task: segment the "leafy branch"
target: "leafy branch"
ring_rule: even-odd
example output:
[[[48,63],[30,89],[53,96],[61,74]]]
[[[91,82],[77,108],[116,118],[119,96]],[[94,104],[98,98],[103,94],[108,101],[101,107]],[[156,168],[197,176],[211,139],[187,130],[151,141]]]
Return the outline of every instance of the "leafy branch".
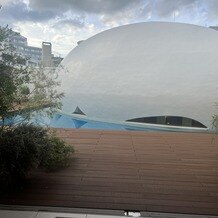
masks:
[[[57,75],[54,68],[46,69],[41,67],[37,68],[33,68],[26,66],[27,58],[17,53],[15,48],[11,45],[10,40],[11,34],[16,34],[7,27],[0,27],[0,118],[2,121],[2,128],[4,128],[6,119],[14,116],[21,113],[25,118],[30,117],[31,109],[43,110],[47,106],[46,114],[51,114],[56,108],[60,109],[61,105],[61,99],[65,94],[58,92],[56,88],[61,84],[58,80]]]

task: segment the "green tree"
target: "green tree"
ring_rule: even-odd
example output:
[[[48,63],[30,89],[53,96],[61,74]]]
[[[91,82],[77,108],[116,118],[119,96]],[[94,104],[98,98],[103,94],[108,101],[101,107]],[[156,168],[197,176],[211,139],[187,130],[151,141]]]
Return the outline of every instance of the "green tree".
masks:
[[[57,91],[57,86],[59,86],[59,82],[54,68],[45,69],[41,67],[36,68],[32,68],[25,65],[27,59],[16,52],[15,48],[10,44],[10,35],[15,33],[11,31],[8,27],[0,28],[0,117],[3,123],[2,128],[6,127],[5,126],[5,119],[16,115],[21,113],[27,120],[31,114],[31,109],[38,110],[38,111],[42,110],[46,107],[47,108],[46,112],[50,114],[54,111],[53,110],[61,107],[61,99],[64,94]]]
[[[26,65],[27,59],[18,54],[15,49],[10,43],[10,35],[13,32],[7,27],[4,28],[0,27],[0,191],[10,190],[14,187],[22,185],[28,171],[39,166],[47,170],[54,170],[60,167],[64,167],[69,165],[74,151],[72,146],[66,145],[64,141],[58,138],[48,129],[28,123],[30,117],[34,114],[33,111],[44,112],[46,109],[46,114],[52,114],[54,110],[61,107],[61,99],[64,95],[56,90],[59,83],[55,69],[31,68]],[[10,118],[18,115],[22,114],[22,118],[20,123],[9,123],[5,121]]]

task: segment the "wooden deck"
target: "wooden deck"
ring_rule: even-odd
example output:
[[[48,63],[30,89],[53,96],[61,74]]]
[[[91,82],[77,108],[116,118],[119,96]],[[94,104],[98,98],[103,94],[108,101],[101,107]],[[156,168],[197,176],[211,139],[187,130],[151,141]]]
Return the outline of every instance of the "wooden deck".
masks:
[[[65,141],[74,146],[76,150],[75,157],[72,166],[54,173],[46,173],[39,171],[34,172],[29,184],[23,192],[8,196],[0,196],[0,204],[32,205],[103,209],[166,212],[178,213],[199,214],[218,215],[218,135],[214,140],[212,135],[206,134],[176,133],[157,133],[125,131],[114,131],[70,130],[64,129],[62,130],[57,130],[57,134],[62,137]]]

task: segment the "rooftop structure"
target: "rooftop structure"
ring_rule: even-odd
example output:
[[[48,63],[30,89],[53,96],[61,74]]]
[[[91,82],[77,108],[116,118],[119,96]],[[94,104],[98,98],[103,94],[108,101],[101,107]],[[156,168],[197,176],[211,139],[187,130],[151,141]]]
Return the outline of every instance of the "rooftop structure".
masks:
[[[137,126],[147,126],[165,128],[179,129],[183,131],[189,130],[198,131],[208,131],[211,127],[212,114],[218,113],[214,103],[217,102],[217,95],[218,67],[217,63],[218,51],[218,32],[209,28],[192,25],[176,23],[152,22],[147,23],[131,24],[111,29],[98,34],[84,41],[78,46],[73,49],[62,62],[65,69],[60,74],[62,82],[62,89],[66,95],[63,101],[63,112],[70,114],[78,107],[87,118],[111,122],[130,123]]]
[[[78,45],[85,41],[86,40],[81,40],[77,42],[77,46]]]
[[[43,67],[51,67],[53,66],[52,59],[52,44],[49,42],[42,42],[42,63]]]

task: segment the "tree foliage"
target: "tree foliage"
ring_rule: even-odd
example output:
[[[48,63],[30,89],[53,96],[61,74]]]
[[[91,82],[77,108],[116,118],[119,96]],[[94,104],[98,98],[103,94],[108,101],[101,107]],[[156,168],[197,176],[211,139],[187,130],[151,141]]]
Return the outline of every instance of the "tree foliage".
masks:
[[[27,122],[33,113],[33,111],[44,112],[46,107],[47,114],[52,114],[53,111],[61,107],[61,99],[64,95],[56,90],[59,83],[55,69],[38,67],[37,69],[26,66],[27,58],[17,53],[15,49],[10,43],[10,34],[14,33],[7,27],[4,28],[0,27],[0,189],[10,188],[15,185],[19,186],[25,178],[27,173],[32,169],[40,166],[48,170],[54,170],[60,167],[67,166],[72,158],[73,148],[67,145],[60,139],[51,134],[47,129],[31,124]],[[21,123],[6,122],[12,118],[16,117],[16,115],[22,115]]]
[[[26,178],[26,174],[32,169],[36,168],[39,166],[49,171],[68,166],[72,159],[72,155],[74,151],[72,146],[67,145],[60,139],[51,134],[44,128],[30,124],[24,124],[12,127],[0,132],[0,191],[9,188],[17,188],[22,187],[24,179]]]
[[[61,108],[61,103],[60,99],[63,97],[63,93],[58,92],[56,88],[60,85],[54,68],[41,68],[43,67],[33,68],[29,67],[25,64],[28,60],[27,58],[17,53],[14,47],[10,43],[10,35],[15,33],[11,31],[8,27],[0,28],[0,117],[2,120],[4,128],[4,122],[6,118],[13,116],[22,111],[23,116],[27,118],[30,116],[31,109],[36,109],[41,110],[44,108],[49,106],[48,113],[52,113],[54,109]]]

